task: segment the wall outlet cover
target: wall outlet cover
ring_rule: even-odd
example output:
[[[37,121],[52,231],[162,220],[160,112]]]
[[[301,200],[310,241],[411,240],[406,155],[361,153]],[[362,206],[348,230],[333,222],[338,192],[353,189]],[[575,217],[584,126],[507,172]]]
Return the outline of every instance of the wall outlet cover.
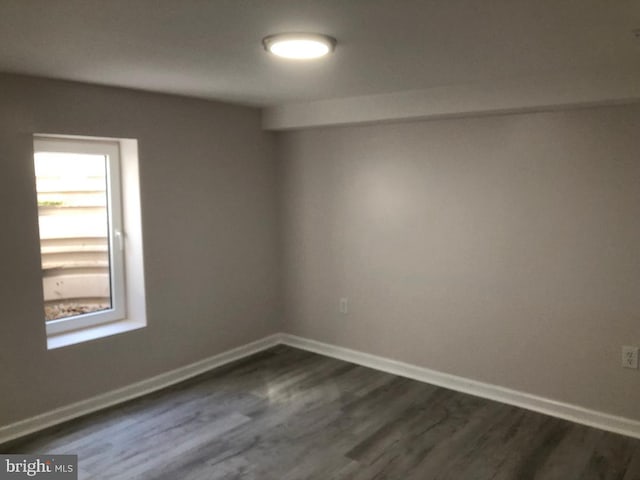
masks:
[[[635,346],[622,346],[622,367],[627,368],[638,369],[638,356],[639,348]]]
[[[345,314],[349,313],[348,312],[348,298],[344,297],[342,298],[341,299],[340,297],[339,306],[340,313]]]

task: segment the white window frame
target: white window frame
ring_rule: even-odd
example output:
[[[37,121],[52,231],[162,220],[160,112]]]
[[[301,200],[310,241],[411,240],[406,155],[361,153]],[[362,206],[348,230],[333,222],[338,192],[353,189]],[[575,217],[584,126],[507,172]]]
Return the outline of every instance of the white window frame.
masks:
[[[125,234],[123,226],[121,160],[120,159],[120,144],[116,141],[94,140],[78,138],[61,138],[39,135],[34,135],[34,154],[42,152],[101,155],[105,157],[107,170],[107,196],[109,260],[109,270],[111,293],[111,308],[106,310],[88,313],[61,319],[45,321],[47,336],[93,327],[125,319],[127,314],[125,262]]]

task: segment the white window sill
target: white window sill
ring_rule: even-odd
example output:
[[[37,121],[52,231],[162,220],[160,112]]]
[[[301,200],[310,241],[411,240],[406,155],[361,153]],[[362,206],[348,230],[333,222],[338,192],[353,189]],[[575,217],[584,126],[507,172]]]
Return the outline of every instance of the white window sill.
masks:
[[[145,320],[140,321],[130,320],[122,320],[115,322],[86,328],[82,329],[48,336],[47,341],[47,349],[50,350],[72,345],[92,340],[122,333],[142,328],[146,326]]]

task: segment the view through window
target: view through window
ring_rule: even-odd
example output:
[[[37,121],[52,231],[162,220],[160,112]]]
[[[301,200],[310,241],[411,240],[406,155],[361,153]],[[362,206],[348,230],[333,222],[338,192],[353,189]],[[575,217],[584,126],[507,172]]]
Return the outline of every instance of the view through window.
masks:
[[[48,327],[57,326],[54,330],[63,331],[118,319],[122,316],[119,311],[123,301],[118,295],[124,289],[118,284],[122,268],[121,236],[118,211],[117,146],[106,145],[102,153],[102,144],[62,140],[35,140],[34,160],[39,218],[41,261],[43,281],[44,315]]]
[[[109,256],[106,163],[104,156],[63,153],[41,152],[35,154],[35,163],[38,199],[41,251],[45,308],[45,319],[48,321],[111,308],[111,293],[109,269]]]

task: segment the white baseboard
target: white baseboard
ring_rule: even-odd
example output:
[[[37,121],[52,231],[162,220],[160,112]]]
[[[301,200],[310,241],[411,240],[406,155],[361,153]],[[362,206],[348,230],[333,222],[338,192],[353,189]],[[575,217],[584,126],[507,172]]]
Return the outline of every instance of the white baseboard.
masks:
[[[481,382],[338,346],[288,334],[275,334],[259,340],[134,384],[32,417],[0,428],[0,444],[90,413],[116,405],[183,381],[215,368],[275,346],[283,344],[400,376],[538,412],[592,427],[640,439],[640,421],[617,416],[486,383]]]
[[[534,411],[588,426],[640,439],[640,421],[613,415],[503,387],[473,380],[362,352],[288,334],[280,335],[281,343],[297,348],[342,360],[400,376],[488,399]]]
[[[0,444],[61,423],[153,392],[206,372],[212,369],[272,347],[280,343],[281,335],[275,334],[177,369],[156,376],[131,385],[32,417],[0,428]]]

